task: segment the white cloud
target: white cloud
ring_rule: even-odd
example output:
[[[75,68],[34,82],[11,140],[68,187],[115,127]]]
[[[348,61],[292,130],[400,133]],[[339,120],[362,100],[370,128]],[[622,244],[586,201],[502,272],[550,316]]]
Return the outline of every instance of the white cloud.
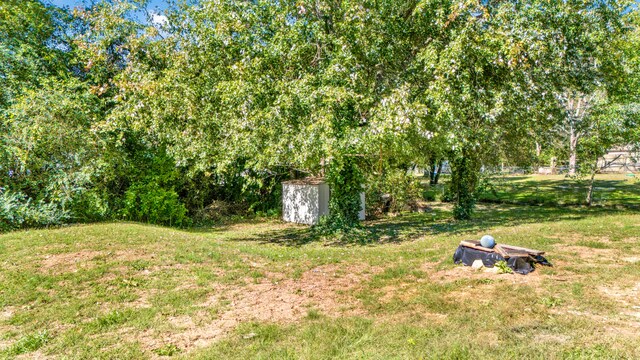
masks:
[[[151,20],[152,24],[161,26],[166,24],[167,20],[168,20],[167,17],[161,14],[156,13],[152,13],[151,16]]]

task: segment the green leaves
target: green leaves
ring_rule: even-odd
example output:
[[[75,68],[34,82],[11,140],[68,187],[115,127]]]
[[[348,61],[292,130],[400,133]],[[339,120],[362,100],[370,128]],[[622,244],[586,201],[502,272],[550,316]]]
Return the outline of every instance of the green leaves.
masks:
[[[323,174],[326,169],[337,190],[336,211],[350,223],[352,202],[363,181],[448,157],[452,165],[457,217],[470,217],[480,166],[491,166],[506,158],[513,162],[530,161],[534,144],[548,143],[549,131],[566,113],[566,94],[604,94],[608,103],[619,105],[637,101],[637,91],[622,90],[640,82],[632,75],[637,64],[637,31],[629,31],[636,16],[628,1],[498,2],[434,0],[412,1],[223,1],[178,2],[166,10],[166,23],[144,25],[132,15],[145,7],[145,0],[101,1],[73,14],[33,1],[5,1],[0,7],[0,71],[0,109],[5,114],[0,125],[7,135],[0,144],[0,178],[35,200],[53,201],[73,209],[90,200],[97,215],[107,207],[119,208],[129,188],[138,202],[145,184],[157,183],[169,193],[152,195],[168,203],[202,207],[217,197],[243,202],[272,204],[281,178]]]

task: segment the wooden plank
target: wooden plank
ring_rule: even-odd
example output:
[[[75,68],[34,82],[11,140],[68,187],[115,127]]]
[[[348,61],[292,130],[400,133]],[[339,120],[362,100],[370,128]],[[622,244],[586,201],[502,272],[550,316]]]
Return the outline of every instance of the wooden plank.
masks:
[[[496,244],[494,248],[496,252],[506,259],[507,257],[508,259],[511,255],[503,248],[501,244]]]
[[[516,246],[508,245],[501,244],[501,245],[505,250],[510,251],[525,253],[531,254],[534,255],[541,255],[546,254],[544,253],[546,252],[537,250],[520,247]]]
[[[498,244],[492,249],[481,246],[480,242],[475,240],[464,240],[460,242],[460,245],[482,251],[489,252],[495,252],[506,258],[513,257],[526,257],[531,256],[542,255],[546,252],[542,251],[515,246],[502,244]]]
[[[484,251],[487,252],[495,252],[495,250],[494,249],[486,248],[481,246],[479,241],[468,240],[464,240],[460,242],[460,245],[478,250]]]
[[[502,256],[506,258],[513,257],[529,257],[530,253],[519,250],[510,249],[509,247],[501,244],[497,244],[496,247],[496,252],[500,254]]]

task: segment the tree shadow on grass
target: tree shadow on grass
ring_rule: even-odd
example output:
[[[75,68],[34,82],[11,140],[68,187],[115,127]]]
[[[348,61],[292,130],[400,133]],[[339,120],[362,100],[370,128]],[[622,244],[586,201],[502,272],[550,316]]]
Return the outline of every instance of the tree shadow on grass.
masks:
[[[525,224],[551,222],[565,220],[578,220],[590,217],[627,213],[624,209],[608,208],[562,207],[530,206],[498,205],[483,205],[478,207],[473,219],[465,221],[454,221],[450,211],[442,209],[432,209],[424,213],[408,213],[393,217],[388,217],[364,222],[361,228],[338,234],[327,236],[313,228],[306,228],[294,227],[268,231],[247,237],[236,238],[237,241],[252,241],[289,246],[300,246],[313,242],[320,242],[328,246],[375,245],[387,243],[399,243],[414,240],[422,236],[447,234],[452,236],[468,233],[476,233],[496,226],[516,226]]]

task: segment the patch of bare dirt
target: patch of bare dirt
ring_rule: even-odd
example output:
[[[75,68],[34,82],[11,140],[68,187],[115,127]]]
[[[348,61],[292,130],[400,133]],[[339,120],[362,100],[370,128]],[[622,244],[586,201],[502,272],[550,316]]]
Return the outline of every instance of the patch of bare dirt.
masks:
[[[67,268],[67,271],[76,271],[80,268],[88,266],[93,259],[103,254],[102,252],[85,250],[79,252],[55,254],[56,255],[46,255],[41,263],[41,269],[51,272],[65,272],[63,268]]]
[[[12,346],[12,342],[11,342],[7,340],[1,340],[0,338],[0,351],[4,351],[6,349],[10,348]]]
[[[640,237],[628,237],[621,240],[625,243],[640,244]]]
[[[188,327],[177,328],[175,332],[169,334],[159,335],[153,329],[149,329],[140,334],[132,333],[144,347],[150,350],[154,350],[162,347],[168,344],[174,345],[184,352],[187,352],[193,349],[206,347],[215,341],[223,338],[238,325],[239,322],[222,319],[208,323],[204,326],[192,325]]]
[[[218,319],[201,324],[197,318],[186,316],[174,317],[167,320],[176,330],[170,333],[158,333],[151,329],[143,333],[138,339],[145,348],[152,349],[158,348],[166,344],[174,344],[184,351],[205,346],[227,335],[240,323],[248,321],[291,323],[298,321],[307,315],[309,309],[315,309],[324,315],[333,317],[354,315],[365,313],[359,302],[352,293],[378,269],[353,266],[325,265],[306,271],[299,279],[277,279],[268,277],[257,283],[249,282],[243,286],[222,285],[204,302],[200,305],[204,309],[220,305],[220,311]]]
[[[576,255],[582,259],[591,261],[592,262],[607,262],[616,261],[618,253],[615,249],[599,249],[586,247],[582,246],[568,245],[556,244],[557,253],[563,253],[572,255]]]
[[[362,269],[357,269],[353,267],[342,268],[337,265],[324,265],[305,272],[299,279],[279,279],[273,282],[270,277],[259,283],[253,283],[227,292],[226,296],[231,302],[230,315],[240,318],[246,318],[259,321],[290,321],[295,320],[306,314],[306,309],[312,306],[328,316],[345,314],[347,312],[357,311],[357,302],[348,292],[356,288],[364,280],[370,277],[370,273],[364,273]]]
[[[152,303],[151,305],[150,298],[154,295],[148,291],[141,291],[139,297],[135,300],[133,301],[128,303],[128,305],[134,308],[141,309],[148,308],[152,308]]]
[[[544,334],[538,334],[534,336],[534,342],[539,343],[556,343],[561,344],[565,343],[570,340],[570,337],[565,335],[557,334],[548,334],[542,333]]]
[[[460,265],[453,268],[452,269],[442,270],[430,274],[430,278],[434,281],[442,283],[449,283],[461,280],[486,280],[487,282],[494,281],[502,281],[514,284],[531,285],[539,285],[542,281],[543,277],[538,270],[535,271],[526,275],[514,274],[497,274],[493,268],[487,268],[475,269],[469,266]]]
[[[15,312],[15,307],[11,306],[4,306],[0,312],[0,321],[7,320],[11,318]]]
[[[610,298],[613,299],[623,306],[623,313],[630,316],[638,321],[638,325],[640,326],[640,281],[632,286],[627,287],[611,286],[600,286],[598,289],[601,293]]]

